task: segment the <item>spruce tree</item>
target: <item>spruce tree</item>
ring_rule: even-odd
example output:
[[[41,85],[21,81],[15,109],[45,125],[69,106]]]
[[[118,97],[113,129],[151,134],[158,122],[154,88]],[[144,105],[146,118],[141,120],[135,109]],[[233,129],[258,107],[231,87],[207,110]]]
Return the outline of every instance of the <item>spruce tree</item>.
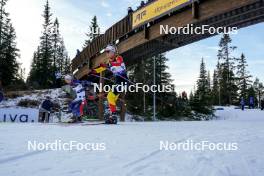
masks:
[[[200,73],[199,78],[197,82],[197,89],[191,102],[191,106],[194,111],[198,113],[207,114],[211,114],[212,112],[212,107],[211,94],[211,90],[210,92],[211,87],[209,83],[210,81],[207,73],[205,64],[203,58],[201,61],[200,69]]]
[[[67,53],[66,48],[64,44],[63,38],[60,33],[59,26],[59,20],[56,18],[54,22],[51,21],[52,14],[50,10],[49,2],[47,0],[45,7],[43,15],[44,19],[43,29],[42,34],[40,38],[40,42],[39,46],[37,50],[33,56],[33,60],[31,66],[31,70],[28,79],[28,83],[33,85],[33,87],[38,88],[51,88],[55,83],[55,72],[60,72],[66,74],[66,70],[70,71],[69,66],[70,68],[70,60]]]
[[[52,39],[53,47],[53,58],[54,76],[56,71],[61,73],[65,72],[65,67],[68,67],[70,61],[69,60],[68,55],[64,42],[63,38],[60,33],[59,26],[59,20],[56,18],[53,25],[53,35]],[[64,65],[67,64],[66,66]]]
[[[253,87],[255,91],[258,102],[257,100],[257,103],[260,108],[260,103],[263,96],[264,91],[264,87],[263,83],[260,82],[259,78],[256,78],[253,84]]]
[[[5,6],[7,2],[7,0],[1,0],[0,3],[0,46],[2,45],[3,39],[3,28],[5,24],[5,23],[4,21],[8,14],[7,14],[5,10]]]
[[[49,3],[47,0],[45,7],[44,8],[43,18],[44,16],[44,21],[42,35],[40,38],[40,45],[39,50],[40,48],[40,59],[39,57],[40,63],[40,68],[38,77],[41,88],[49,88],[52,86],[54,78],[53,73],[53,55],[52,36],[52,24],[51,19],[52,13],[51,15]]]
[[[219,98],[220,98],[219,93],[219,82],[218,75],[216,70],[214,70],[213,79],[212,95],[213,106],[214,105],[221,105]]]
[[[237,48],[235,46],[231,46],[232,41],[229,35],[228,34],[224,34],[220,41],[219,45],[220,49],[218,51],[218,57],[221,63],[220,64],[221,75],[219,77],[220,80],[219,85],[220,83],[221,103],[223,105],[229,105],[236,104],[238,101],[238,96],[237,91],[238,89],[236,83],[236,79],[235,75],[233,71],[235,69],[234,64],[235,58],[231,56],[232,52]]]
[[[245,99],[247,94],[247,91],[249,87],[252,82],[251,80],[250,82],[251,74],[250,76],[247,70],[247,63],[246,58],[244,54],[242,54],[240,58],[237,59],[238,62],[237,67],[237,74],[238,86],[240,97],[240,99],[243,98]]]
[[[19,56],[16,41],[16,35],[15,30],[12,24],[8,14],[5,10],[5,5],[6,7],[7,0],[1,0],[0,3],[0,82],[1,80],[3,87],[8,86],[15,83],[19,78],[18,74],[19,66],[17,59]]]
[[[91,22],[91,24],[89,28],[89,32],[87,34],[86,32],[86,36],[88,37],[87,41],[86,39],[83,47],[84,47],[84,48],[88,46],[94,39],[100,35],[100,29],[97,21],[97,17],[95,16],[94,16]]]
[[[153,85],[154,63],[154,57],[156,61],[155,66],[156,64],[156,85],[169,85],[173,86],[171,76],[167,71],[168,67],[166,64],[168,60],[164,54],[160,54],[143,60],[139,60],[133,64],[133,66],[128,67],[128,71],[130,80],[137,83],[142,83],[149,86]],[[131,110],[135,113],[142,114],[144,111],[144,109],[148,111],[147,113],[151,114],[153,109],[153,93],[145,93],[141,91],[135,94],[136,93],[128,93],[127,98],[130,104],[138,108]],[[172,109],[174,102],[176,102],[176,92],[166,93],[158,92],[160,93],[156,93],[157,99],[157,112],[159,116],[168,117],[175,113]]]

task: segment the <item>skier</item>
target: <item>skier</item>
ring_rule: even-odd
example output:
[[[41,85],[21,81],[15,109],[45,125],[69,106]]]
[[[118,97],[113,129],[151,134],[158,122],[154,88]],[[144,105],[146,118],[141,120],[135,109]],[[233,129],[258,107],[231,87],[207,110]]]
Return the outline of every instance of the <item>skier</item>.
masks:
[[[106,70],[110,70],[113,74],[115,79],[115,86],[116,84],[114,91],[110,91],[107,96],[108,105],[110,109],[110,113],[109,117],[106,117],[105,122],[108,124],[116,124],[117,122],[117,116],[116,103],[120,95],[123,91],[122,89],[123,89],[122,85],[124,85],[128,83],[128,79],[126,69],[125,63],[124,62],[122,56],[118,55],[117,51],[116,46],[112,45],[108,45],[105,49],[105,51],[107,55],[108,60],[108,64],[102,64],[97,68],[93,70],[97,73],[98,73],[102,72]]]
[[[252,96],[250,96],[249,103],[249,109],[254,109],[254,97]]]
[[[49,122],[49,119],[51,111],[54,105],[53,104],[51,101],[51,99],[48,95],[45,100],[42,103],[40,107],[39,114],[40,114],[39,118],[39,122],[44,123],[44,122],[47,123]]]
[[[245,107],[245,103],[244,98],[241,98],[241,102],[240,103],[242,111],[244,111]]]
[[[73,91],[66,93],[70,93],[73,100],[70,102],[69,107],[70,111],[72,112],[73,116],[69,122],[67,123],[73,123],[82,122],[83,111],[84,107],[86,104],[86,93],[85,95],[86,88],[92,84],[91,82],[85,81],[74,80],[72,76],[70,75],[66,75],[65,78],[65,82],[71,87]]]

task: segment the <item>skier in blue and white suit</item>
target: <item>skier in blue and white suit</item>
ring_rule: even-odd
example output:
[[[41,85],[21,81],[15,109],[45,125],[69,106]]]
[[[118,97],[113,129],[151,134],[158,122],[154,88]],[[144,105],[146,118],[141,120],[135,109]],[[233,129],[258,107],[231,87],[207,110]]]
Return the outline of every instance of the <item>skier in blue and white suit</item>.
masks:
[[[73,123],[75,122],[82,121],[81,117],[82,115],[81,109],[83,109],[82,107],[82,103],[85,102],[86,98],[85,92],[87,87],[88,87],[93,84],[92,83],[88,81],[86,81],[74,80],[72,76],[70,75],[66,75],[65,78],[65,82],[69,85],[71,86],[74,91],[75,95],[75,100],[74,98],[70,104],[69,103],[69,108],[73,114],[73,117],[71,121],[69,121]]]

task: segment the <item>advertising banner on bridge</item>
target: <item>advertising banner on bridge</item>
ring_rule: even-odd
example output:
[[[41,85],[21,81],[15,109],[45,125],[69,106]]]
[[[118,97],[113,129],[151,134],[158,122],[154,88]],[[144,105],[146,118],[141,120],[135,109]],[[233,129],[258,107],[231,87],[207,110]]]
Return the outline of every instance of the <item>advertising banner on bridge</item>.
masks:
[[[188,3],[192,1],[190,0],[158,0],[154,2],[133,13],[133,25],[132,23],[133,28],[137,27],[143,24],[162,16],[170,12],[170,11],[178,9],[184,6]]]
[[[6,122],[23,123],[37,123],[38,121],[39,111],[38,109],[26,108],[28,109],[16,108],[0,108],[0,122]]]

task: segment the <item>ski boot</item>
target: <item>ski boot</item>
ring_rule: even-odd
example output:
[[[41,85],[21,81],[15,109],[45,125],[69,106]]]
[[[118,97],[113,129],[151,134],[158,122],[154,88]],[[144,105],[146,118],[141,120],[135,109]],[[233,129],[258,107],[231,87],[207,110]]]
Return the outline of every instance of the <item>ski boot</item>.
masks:
[[[78,123],[82,123],[83,121],[83,117],[81,116],[80,115],[77,119]]]
[[[76,117],[71,117],[69,121],[66,123],[78,123],[78,118]]]
[[[107,124],[117,124],[118,120],[118,116],[116,112],[114,112],[112,113],[107,116],[106,115],[105,122]]]

